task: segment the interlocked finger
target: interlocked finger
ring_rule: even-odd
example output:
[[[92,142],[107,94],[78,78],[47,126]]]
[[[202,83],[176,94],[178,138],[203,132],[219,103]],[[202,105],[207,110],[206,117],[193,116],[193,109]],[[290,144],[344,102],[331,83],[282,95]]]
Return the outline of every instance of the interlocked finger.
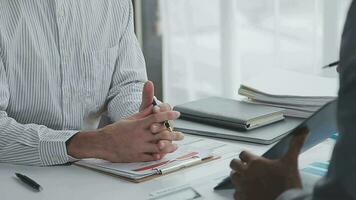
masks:
[[[160,150],[160,153],[167,154],[167,153],[171,153],[177,150],[178,146],[176,144],[172,144],[172,142],[170,142],[172,141],[162,140],[158,142],[158,146]]]
[[[159,133],[155,135],[154,134],[154,138],[156,141],[160,140],[177,141],[181,140],[185,137],[184,136],[181,132],[177,132],[173,131],[174,132],[170,132],[167,130],[164,131]]]
[[[160,112],[149,116],[144,119],[143,120],[143,124],[145,124],[148,128],[151,124],[156,123],[162,123],[167,120],[173,120],[177,119],[180,115],[180,113],[175,111],[167,111],[165,112]]]
[[[155,123],[151,125],[150,129],[153,134],[154,134],[165,131],[166,129],[167,131],[167,127],[165,127],[165,125],[161,123]]]

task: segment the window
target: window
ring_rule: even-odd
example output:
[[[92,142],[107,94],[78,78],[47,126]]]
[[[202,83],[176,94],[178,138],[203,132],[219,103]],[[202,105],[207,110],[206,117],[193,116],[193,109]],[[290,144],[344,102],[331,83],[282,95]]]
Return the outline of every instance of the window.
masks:
[[[174,105],[188,101],[209,96],[236,97],[239,83],[250,78],[262,69],[274,68],[294,71],[321,76],[337,77],[335,70],[320,70],[322,66],[338,59],[339,45],[343,26],[350,0],[273,0],[269,1],[263,0],[182,0],[178,1],[168,0],[161,0],[161,14],[163,41],[163,90],[164,100]]]

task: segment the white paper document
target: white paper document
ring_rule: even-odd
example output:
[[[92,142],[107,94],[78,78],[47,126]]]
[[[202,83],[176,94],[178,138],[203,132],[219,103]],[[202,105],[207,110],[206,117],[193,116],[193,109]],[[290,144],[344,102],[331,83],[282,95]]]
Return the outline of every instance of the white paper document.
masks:
[[[282,112],[286,116],[303,118],[307,118],[310,116],[328,102],[332,101],[336,98],[338,89],[338,80],[335,78],[329,78],[304,74],[280,69],[270,69],[266,71],[241,84],[239,90],[239,94],[248,98],[245,102],[261,105],[276,107],[284,109]]]
[[[76,164],[103,171],[125,177],[131,179],[136,180],[140,179],[157,174],[164,174],[181,169],[182,168],[194,165],[201,162],[205,159],[213,156],[211,150],[203,148],[198,148],[188,145],[184,145],[175,152],[167,155],[163,159],[156,161],[148,162],[126,163],[111,163],[111,162],[99,159],[84,159],[77,162]]]

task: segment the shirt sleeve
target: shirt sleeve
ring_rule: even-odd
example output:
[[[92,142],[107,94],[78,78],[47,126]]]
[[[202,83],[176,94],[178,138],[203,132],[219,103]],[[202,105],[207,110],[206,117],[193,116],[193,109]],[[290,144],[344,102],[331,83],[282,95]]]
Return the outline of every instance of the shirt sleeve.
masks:
[[[119,41],[118,56],[108,97],[108,114],[111,120],[114,121],[127,117],[139,111],[139,107],[141,102],[141,98],[143,85],[147,80],[145,61],[139,44],[134,32],[133,14],[133,10],[131,1],[128,1],[124,9],[123,22],[125,23],[124,27],[126,27]]]
[[[59,131],[50,129],[43,125],[31,124],[20,124],[14,119],[8,116],[6,111],[10,97],[9,92],[5,69],[1,59],[0,60],[0,162],[18,164],[44,166],[68,163],[69,159],[66,148],[66,141],[79,131]]]

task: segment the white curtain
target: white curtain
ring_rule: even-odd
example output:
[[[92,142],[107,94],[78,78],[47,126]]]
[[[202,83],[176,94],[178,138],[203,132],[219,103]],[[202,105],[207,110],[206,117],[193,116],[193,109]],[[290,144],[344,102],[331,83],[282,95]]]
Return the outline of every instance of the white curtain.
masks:
[[[160,4],[163,41],[163,90],[164,100],[174,105],[209,96],[221,96],[235,98],[240,83],[259,73],[262,69],[271,68],[295,71],[307,74],[313,74],[319,76],[337,77],[335,69],[321,70],[321,66],[337,60],[342,29],[348,7],[351,0],[219,0],[161,0]]]

